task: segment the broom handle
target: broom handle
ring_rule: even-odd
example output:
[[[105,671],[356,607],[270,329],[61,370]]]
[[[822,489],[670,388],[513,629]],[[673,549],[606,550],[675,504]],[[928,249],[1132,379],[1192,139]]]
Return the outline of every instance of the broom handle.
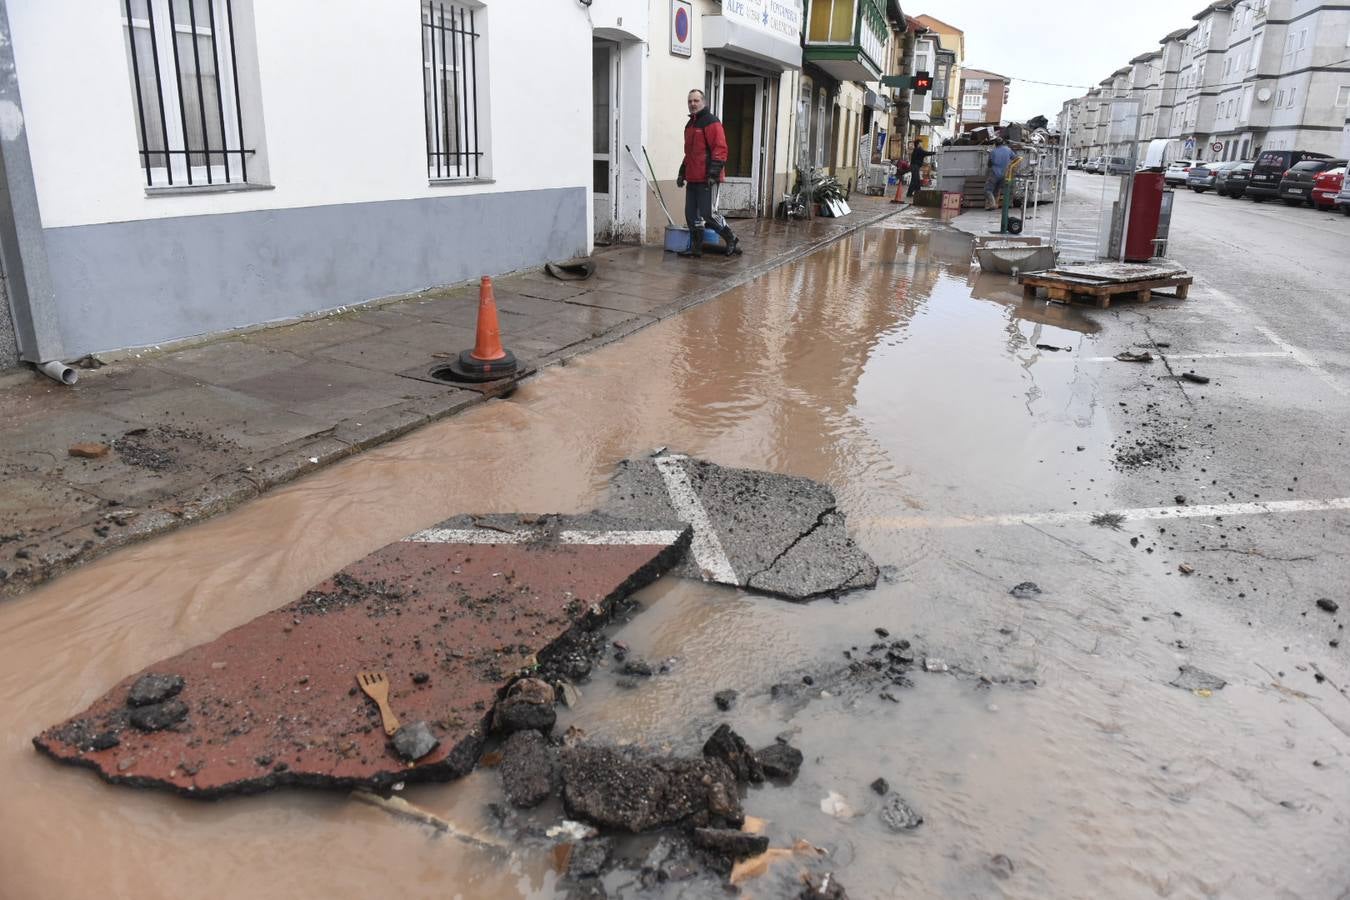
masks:
[[[641,148],[650,174],[653,187],[657,195],[661,205],[671,226],[676,227],[673,219],[666,205],[659,186],[659,181],[656,177],[649,155],[644,144]]]
[[[666,216],[671,227],[675,227],[675,223],[668,210],[658,187],[654,186],[652,180],[648,176],[646,171],[643,171],[644,182],[657,197],[662,209]],[[643,165],[629,145],[625,144],[625,148],[638,166],[639,170],[643,170]]]

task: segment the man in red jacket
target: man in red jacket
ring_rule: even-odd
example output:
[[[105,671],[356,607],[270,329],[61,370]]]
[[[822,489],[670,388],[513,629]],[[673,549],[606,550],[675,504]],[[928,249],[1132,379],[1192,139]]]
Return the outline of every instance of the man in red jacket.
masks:
[[[690,248],[678,255],[702,257],[705,223],[711,226],[724,240],[728,256],[741,254],[739,241],[725,219],[715,214],[716,199],[728,155],[728,149],[723,127],[720,121],[706,109],[703,92],[697,88],[688,93],[689,120],[684,131],[685,154],[676,181],[677,187],[686,188],[685,213],[691,239]]]

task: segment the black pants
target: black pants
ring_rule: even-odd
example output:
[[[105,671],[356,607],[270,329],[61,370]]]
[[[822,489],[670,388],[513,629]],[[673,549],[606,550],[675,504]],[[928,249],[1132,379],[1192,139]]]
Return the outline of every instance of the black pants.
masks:
[[[692,234],[704,226],[710,227],[715,231],[729,244],[735,235],[723,218],[713,213],[713,203],[715,192],[720,189],[719,183],[697,182],[688,182],[686,186],[685,209],[686,223]]]
[[[921,189],[921,172],[919,167],[912,167],[910,173],[910,180],[908,193],[911,198]]]

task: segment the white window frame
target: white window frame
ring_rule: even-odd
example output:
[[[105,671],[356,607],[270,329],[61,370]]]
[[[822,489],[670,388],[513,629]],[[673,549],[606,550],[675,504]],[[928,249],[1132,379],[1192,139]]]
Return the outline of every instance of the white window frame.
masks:
[[[1346,108],[1350,107],[1350,84],[1338,86],[1334,107],[1337,108]]]
[[[219,165],[210,161],[218,151],[241,147],[239,101],[235,88],[237,62],[226,17],[230,13],[224,0],[197,0],[209,4],[216,21],[214,72],[223,112],[215,111],[223,120],[225,147],[213,148],[204,165],[190,165],[190,155],[170,148],[187,149],[182,98],[179,87],[177,35],[212,36],[211,19],[198,20],[194,31],[191,20],[170,22],[169,7],[173,0],[145,0],[146,7],[153,15],[153,32],[151,18],[128,18],[128,7],[124,0],[120,10],[124,36],[128,41],[128,60],[133,98],[138,102],[136,115],[146,114],[159,118],[161,108],[165,152],[149,152],[149,187],[206,187],[245,183],[242,155],[233,151],[228,167],[223,154]],[[153,35],[160,68],[156,70],[154,57],[139,61],[134,58],[137,45],[134,36],[138,29]],[[153,109],[141,109],[135,81],[139,76],[142,90],[157,101]],[[149,123],[137,120],[138,136],[143,129],[148,139]],[[148,83],[153,74],[158,90]],[[143,158],[141,171],[148,169]]]

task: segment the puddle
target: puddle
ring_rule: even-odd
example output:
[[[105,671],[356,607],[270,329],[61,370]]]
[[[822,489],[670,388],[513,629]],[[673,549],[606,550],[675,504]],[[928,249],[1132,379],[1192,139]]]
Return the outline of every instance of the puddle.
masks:
[[[831,851],[830,865],[852,896],[1065,898],[1101,895],[1141,897],[1329,897],[1346,884],[1344,811],[1350,807],[1344,738],[1313,705],[1272,689],[1251,664],[1259,638],[1182,583],[1114,550],[1115,533],[1099,528],[906,530],[886,526],[887,517],[1105,508],[1130,485],[1110,464],[1109,446],[1130,425],[1116,410],[1120,371],[1078,359],[1106,355],[1098,318],[1071,308],[1024,302],[1009,280],[979,275],[965,243],[936,224],[889,221],[682,315],[526,383],[514,394],[307,477],[227,515],[101,559],[25,597],[0,603],[0,757],[8,773],[0,853],[6,895],[40,900],[101,893],[115,896],[552,897],[559,885],[548,851],[519,846],[503,858],[337,795],[295,790],[205,804],[106,786],[91,773],[57,765],[33,752],[30,737],[92,702],[126,675],[296,599],[311,585],[379,547],[456,513],[481,509],[586,510],[598,505],[618,460],[667,445],[726,465],[800,474],[831,486],[861,546],[892,574],[871,591],[805,605],[669,578],[635,595],[643,609],[615,633],[641,658],[672,660],[670,671],[625,690],[608,669],[595,672],[576,710],[560,710],[559,731],[574,723],[595,736],[642,740],[691,754],[722,719],[759,747],[786,731],[807,760],[792,786],[752,787],[744,804],[779,847],[801,838]],[[916,672],[894,701],[850,692],[788,704],[771,697],[771,684],[846,663],[843,652],[870,643],[878,626],[951,664],[951,671]],[[411,785],[400,795],[469,832],[491,833],[498,775],[482,769],[451,785]],[[869,783],[883,777],[925,820],[904,835],[887,830]],[[1166,684],[1191,659],[1229,684],[1206,698]],[[1036,680],[1036,687],[986,686],[956,670]],[[832,791],[859,815],[843,820],[821,811]],[[741,693],[731,712],[718,713],[712,694],[728,687]],[[1029,579],[1043,594],[1019,600],[1007,590]],[[639,895],[621,876],[609,884],[611,897]]]

